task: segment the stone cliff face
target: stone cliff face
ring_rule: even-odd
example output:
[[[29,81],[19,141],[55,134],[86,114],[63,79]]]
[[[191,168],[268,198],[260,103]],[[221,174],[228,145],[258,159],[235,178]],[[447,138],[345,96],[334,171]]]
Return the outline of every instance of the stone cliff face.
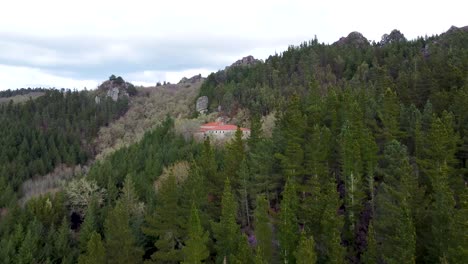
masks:
[[[202,96],[198,98],[196,102],[196,111],[202,114],[206,113],[208,110],[208,106],[209,100],[207,96]]]

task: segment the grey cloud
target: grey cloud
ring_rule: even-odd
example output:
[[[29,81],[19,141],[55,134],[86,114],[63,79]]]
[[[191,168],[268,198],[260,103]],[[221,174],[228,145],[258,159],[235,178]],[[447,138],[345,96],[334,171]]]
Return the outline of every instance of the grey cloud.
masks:
[[[275,45],[285,40],[262,40],[215,36],[210,37],[204,36],[187,36],[181,35],[162,38],[135,36],[137,37],[120,37],[74,36],[57,38],[0,33],[0,64],[16,66],[37,67],[52,73],[74,78],[84,78],[101,79],[106,75],[111,73],[122,74],[147,70],[158,71],[180,71],[197,68],[220,69],[229,64],[239,56],[249,55],[245,53],[261,46]]]

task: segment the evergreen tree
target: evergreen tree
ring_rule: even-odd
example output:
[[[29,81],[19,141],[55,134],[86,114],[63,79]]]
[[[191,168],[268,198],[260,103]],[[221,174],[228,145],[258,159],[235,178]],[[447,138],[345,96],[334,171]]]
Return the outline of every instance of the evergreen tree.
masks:
[[[378,237],[378,250],[384,263],[415,263],[416,234],[411,211],[410,203],[410,192],[408,184],[409,183],[411,171],[405,147],[400,145],[397,141],[391,141],[386,147],[384,152],[382,172],[384,176],[384,181],[381,185],[376,200],[376,210],[374,219],[375,231]]]
[[[248,263],[252,263],[254,258],[253,253],[250,247],[247,236],[244,234],[240,236],[240,238],[238,248],[233,257],[233,263],[241,264]]]
[[[367,247],[361,259],[364,264],[373,264],[378,263],[378,259],[377,244],[375,238],[375,232],[373,224],[371,219],[371,221],[368,226],[367,237]]]
[[[220,220],[218,223],[213,223],[213,227],[214,237],[216,240],[215,247],[217,254],[219,263],[225,258],[229,261],[233,260],[233,258],[239,248],[240,239],[241,239],[240,231],[240,227],[237,223],[237,219],[238,207],[236,200],[232,192],[231,185],[228,177],[225,182],[224,190],[222,198],[222,210]]]
[[[281,167],[283,172],[283,176],[287,179],[291,178],[294,181],[298,183],[302,178],[304,171],[304,150],[303,150],[305,127],[305,119],[302,112],[300,100],[298,96],[293,96],[286,110],[279,123],[281,132],[275,143],[279,149],[281,151],[274,156],[281,161]]]
[[[71,239],[70,226],[68,220],[64,217],[62,221],[62,223],[59,229],[58,230],[57,236],[54,242],[55,242],[55,251],[54,249],[57,259],[57,261],[61,263],[72,263],[73,257],[72,259],[73,253],[71,249]]]
[[[96,199],[92,199],[90,204],[87,209],[85,216],[85,218],[80,228],[79,239],[79,246],[81,253],[85,252],[87,248],[91,235],[94,231],[97,231],[97,222],[98,220],[96,216],[98,207],[98,204]]]
[[[249,226],[250,228],[251,222],[251,188],[250,190],[251,182],[249,169],[247,165],[247,161],[245,159],[241,162],[238,174],[239,185],[238,194],[240,207],[241,217],[241,222],[243,226]]]
[[[87,244],[86,254],[83,254],[79,256],[78,263],[81,264],[99,264],[106,263],[106,255],[104,246],[102,242],[100,234],[94,231],[90,234],[90,239]]]
[[[431,184],[433,192],[432,198],[433,198],[431,206],[430,204],[431,236],[431,241],[429,241],[429,250],[430,254],[426,257],[428,261],[441,262],[448,261],[450,256],[449,252],[449,248],[455,236],[455,232],[463,232],[463,230],[455,230],[453,221],[455,212],[454,210],[455,204],[452,191],[449,186],[448,173],[448,166],[444,164],[440,169],[439,174],[433,175]]]
[[[133,179],[132,174],[127,174],[122,188],[122,192],[118,200],[121,201],[128,212],[129,213],[130,225],[132,232],[136,239],[138,245],[142,244],[144,239],[143,235],[141,231],[141,227],[143,223],[144,217],[144,204],[140,202],[137,193]]]
[[[114,208],[109,213],[105,221],[105,247],[108,261],[111,263],[140,263],[143,251],[135,245],[135,239],[132,234],[129,224],[129,213],[121,202],[118,202]]]
[[[316,263],[317,259],[317,257],[315,251],[315,244],[314,240],[312,236],[308,238],[306,237],[304,233],[302,233],[298,246],[298,247],[295,253],[296,263],[299,264],[312,264]]]
[[[267,262],[271,262],[272,260],[273,251],[272,242],[273,238],[272,227],[270,221],[268,212],[269,210],[269,204],[265,196],[261,195],[262,196],[257,197],[257,203],[254,214],[255,216],[255,236],[257,243],[257,255],[261,255],[261,259]]]
[[[208,210],[209,215],[213,218],[219,216],[218,209],[220,205],[221,201],[222,191],[220,187],[223,185],[223,174],[218,172],[214,149],[211,145],[209,136],[207,137],[203,144],[202,152],[200,156],[196,162],[198,170],[194,171],[200,179],[204,179],[205,181],[207,192],[211,199],[211,203],[208,204]],[[196,195],[203,195],[201,193]],[[204,197],[207,199],[209,197]]]
[[[183,263],[187,263],[194,264],[200,263],[209,257],[209,251],[207,247],[208,239],[209,241],[208,232],[204,231],[201,225],[200,220],[197,209],[194,203],[192,204],[191,215],[189,225],[188,239],[185,244],[185,247],[181,250],[183,251],[184,259]]]
[[[345,187],[345,199],[344,199],[346,210],[346,222],[347,230],[345,233],[347,240],[353,241],[354,237],[356,222],[362,208],[362,203],[364,196],[362,185],[363,184],[362,177],[362,169],[361,152],[357,128],[348,123],[343,126],[341,133],[342,163],[343,176]]]
[[[449,263],[463,263],[468,257],[468,237],[467,233],[468,227],[468,191],[466,187],[464,192],[459,199],[459,208],[455,212],[453,219],[453,223],[452,227],[453,237],[450,243],[448,253],[448,259],[447,257]]]
[[[243,138],[243,134],[242,130],[238,127],[233,138],[226,146],[225,168],[224,170],[225,176],[231,179],[234,189],[237,190],[239,189],[242,181],[238,176],[239,169],[241,165],[245,158],[245,150]]]
[[[295,184],[291,179],[286,182],[285,188],[283,192],[283,198],[281,202],[281,207],[279,227],[279,239],[281,251],[281,255],[284,262],[289,263],[294,263],[295,261],[294,253],[296,249],[299,238],[299,227],[297,219],[298,202],[298,198],[296,192]]]
[[[149,215],[146,219],[146,226],[143,226],[143,232],[147,235],[156,238],[154,245],[157,250],[151,257],[154,262],[163,262],[174,263],[182,260],[183,257],[181,252],[182,246],[181,242],[183,237],[183,223],[186,221],[181,213],[181,207],[179,200],[180,191],[173,173],[172,171],[167,179],[165,179],[158,191],[156,199],[157,205],[153,214]]]
[[[341,234],[344,224],[343,216],[339,215],[338,211],[341,204],[338,192],[337,194],[335,181],[329,176],[323,187],[325,196],[325,207],[323,211],[320,223],[320,234],[317,241],[319,250],[318,252],[320,262],[324,261],[326,263],[340,264],[345,262],[345,255],[346,251],[341,242]]]

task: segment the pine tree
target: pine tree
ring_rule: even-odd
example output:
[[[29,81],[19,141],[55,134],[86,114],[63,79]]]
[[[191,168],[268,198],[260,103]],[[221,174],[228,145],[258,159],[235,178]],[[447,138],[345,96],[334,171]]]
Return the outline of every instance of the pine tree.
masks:
[[[326,263],[340,264],[345,262],[346,249],[341,244],[341,234],[344,224],[343,216],[338,214],[338,210],[341,204],[338,193],[336,190],[336,184],[332,177],[328,177],[326,182],[324,184],[323,188],[325,196],[324,201],[325,205],[320,222],[320,234],[317,239],[318,247],[318,255],[320,262],[324,261]]]
[[[197,170],[192,172],[197,174],[197,178],[204,179],[205,185],[206,190],[210,198],[211,202],[206,206],[208,206],[207,210],[209,214],[213,219],[219,217],[219,209],[221,201],[222,191],[221,186],[223,186],[223,174],[218,172],[214,149],[211,145],[209,136],[204,142],[202,150],[200,157],[196,162],[197,166]],[[204,198],[208,200],[208,196]],[[201,196],[202,194],[196,194]]]
[[[252,250],[250,247],[247,236],[244,234],[240,236],[240,238],[238,248],[233,257],[233,261],[232,262],[237,264],[252,263],[254,258]]]
[[[382,121],[383,125],[383,132],[382,130],[383,138],[387,141],[391,141],[389,140],[400,138],[401,134],[399,130],[400,108],[398,101],[398,98],[396,94],[391,88],[387,88],[384,93],[382,105],[382,109],[379,113],[379,117]]]
[[[90,204],[87,209],[85,216],[85,218],[80,228],[79,239],[79,246],[81,253],[85,252],[92,233],[97,230],[97,221],[96,217],[98,206],[96,199],[92,199]]]
[[[39,246],[40,244],[40,235],[42,228],[41,224],[34,219],[28,226],[25,237],[22,241],[21,245],[18,250],[16,257],[15,263],[26,264],[37,262],[39,262],[40,250]]]
[[[238,127],[232,140],[228,143],[226,147],[225,166],[224,172],[226,177],[230,178],[232,182],[233,189],[238,190],[242,180],[238,177],[239,168],[242,166],[241,165],[245,158],[245,150],[243,138],[243,133],[239,127]]]
[[[317,259],[316,253],[315,250],[315,242],[312,236],[308,238],[306,237],[304,233],[302,233],[297,249],[295,253],[296,263],[299,264],[312,264],[316,263]]]
[[[300,100],[298,96],[293,96],[290,101],[279,123],[279,128],[280,130],[278,138],[275,143],[281,152],[275,154],[275,157],[280,160],[283,172],[283,176],[287,179],[291,178],[294,181],[298,183],[302,178],[304,171],[304,149],[303,151],[305,127],[306,122],[302,112]]]
[[[378,250],[384,263],[415,263],[416,239],[415,227],[414,227],[410,203],[410,192],[408,184],[411,176],[411,171],[407,154],[406,147],[402,146],[396,141],[391,141],[385,148],[384,152],[382,172],[384,177],[376,199],[376,210],[374,220],[375,233],[378,237]]]
[[[87,246],[86,253],[79,256],[78,263],[81,264],[99,264],[106,263],[106,255],[105,250],[100,234],[94,231],[90,234],[90,238],[87,244]]]
[[[454,218],[455,210],[454,212],[455,202],[453,197],[453,193],[449,186],[448,173],[448,167],[445,163],[440,169],[439,173],[435,175],[432,175],[432,180],[431,184],[433,192],[432,196],[433,200],[430,206],[431,232],[431,240],[429,243],[429,250],[430,254],[427,256],[428,260],[436,262],[449,259],[449,248],[455,235],[454,225]]]
[[[36,244],[38,239],[34,234],[32,234],[31,230],[28,230],[21,246],[19,249],[17,257],[17,263],[23,264],[27,264],[35,262],[35,253],[37,252],[37,248]]]
[[[342,164],[343,175],[345,186],[345,198],[344,200],[347,214],[346,215],[346,223],[347,229],[345,233],[346,237],[349,241],[354,241],[355,226],[362,207],[362,201],[364,197],[362,186],[363,183],[362,178],[362,171],[361,150],[360,148],[357,127],[353,127],[348,121],[343,127],[341,132]]]
[[[118,200],[123,203],[123,205],[129,213],[130,225],[133,234],[136,239],[137,244],[140,245],[144,243],[144,236],[141,231],[141,227],[143,223],[144,219],[144,204],[141,202],[139,200],[133,179],[132,174],[127,174],[122,188],[122,192]]]
[[[449,263],[463,263],[468,257],[468,232],[467,234],[468,226],[468,191],[465,187],[465,190],[459,198],[459,207],[454,213],[452,229],[453,237],[450,245],[448,251],[448,259]]]
[[[62,223],[59,229],[58,230],[57,236],[54,242],[55,242],[55,249],[54,251],[57,257],[57,261],[61,263],[71,263],[72,259],[71,244],[71,237],[70,228],[68,220],[64,217],[62,221]]]
[[[238,174],[239,186],[238,193],[240,208],[241,216],[241,220],[242,226],[249,226],[250,228],[251,222],[251,188],[250,190],[251,183],[250,174],[249,169],[247,165],[247,161],[245,159],[241,162]]]
[[[254,214],[255,216],[255,236],[257,243],[257,255],[261,255],[261,259],[267,262],[272,262],[272,257],[273,251],[272,244],[273,236],[271,223],[270,223],[268,211],[269,211],[269,204],[265,196],[261,195],[262,196],[257,197],[257,203]]]
[[[279,228],[279,238],[281,253],[284,262],[289,263],[294,263],[295,261],[294,253],[296,249],[299,238],[299,229],[297,217],[298,203],[298,199],[294,182],[289,179],[286,183],[285,188],[283,192],[283,198],[281,202],[281,206]]]
[[[222,211],[219,223],[213,223],[213,228],[214,236],[216,240],[215,247],[219,263],[225,258],[230,262],[238,249],[241,237],[240,232],[240,227],[237,223],[237,219],[238,207],[236,200],[232,192],[229,178],[227,178],[225,182],[224,190],[222,198]]]
[[[132,234],[129,224],[129,213],[121,202],[117,202],[116,206],[109,213],[105,221],[105,245],[108,261],[111,263],[137,263],[141,261],[143,251],[135,245],[135,239]]]
[[[191,264],[195,264],[200,263],[209,257],[209,251],[207,247],[207,244],[209,240],[208,233],[204,231],[201,225],[200,220],[197,209],[194,203],[192,205],[190,221],[189,226],[188,239],[185,244],[185,246],[182,250],[184,257],[183,263]]]
[[[183,260],[181,250],[182,246],[181,242],[183,237],[183,226],[186,221],[181,213],[181,206],[179,202],[180,192],[179,187],[176,182],[175,175],[171,172],[168,178],[165,179],[158,191],[156,199],[157,205],[154,212],[146,218],[146,225],[142,229],[145,234],[150,236],[156,238],[154,245],[157,250],[151,257],[154,262],[175,262]]]
[[[375,238],[375,232],[374,227],[372,221],[373,221],[372,219],[368,226],[367,237],[367,247],[361,259],[364,264],[373,264],[378,263],[378,259],[377,244]]]

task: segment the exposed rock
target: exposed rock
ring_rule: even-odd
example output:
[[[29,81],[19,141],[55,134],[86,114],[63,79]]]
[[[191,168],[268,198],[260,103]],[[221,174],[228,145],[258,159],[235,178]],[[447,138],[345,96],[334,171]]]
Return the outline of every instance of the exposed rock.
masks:
[[[179,84],[192,84],[203,81],[205,78],[202,77],[201,74],[197,74],[199,75],[196,75],[190,78],[183,77],[179,82]]]
[[[380,44],[382,45],[386,45],[390,43],[404,42],[408,40],[405,37],[399,30],[395,29],[393,30],[392,30],[390,34],[385,34],[382,36]]]
[[[209,100],[207,96],[202,96],[198,98],[196,104],[196,111],[202,114],[207,112],[208,108],[208,106]]]
[[[112,98],[113,101],[117,101],[119,97],[120,91],[118,87],[112,87],[114,88],[110,88],[107,92],[107,96]]]
[[[444,33],[452,33],[462,31],[468,32],[468,26],[460,27],[460,28],[455,26],[451,26],[449,30]]]
[[[113,101],[117,101],[120,98],[124,97],[128,97],[136,94],[136,88],[130,83],[124,81],[122,77],[115,77],[113,74],[109,79],[101,84],[98,88],[98,94],[95,99],[97,105],[100,101],[100,97],[104,96],[111,97]]]
[[[338,46],[346,45],[350,45],[358,48],[363,47],[369,46],[370,45],[369,42],[361,33],[354,31],[355,32],[351,32],[347,37],[342,37],[336,42],[332,45],[340,45]]]
[[[258,64],[257,63],[261,61],[259,60],[254,58],[254,57],[250,55],[248,56],[243,58],[237,61],[230,66],[246,66]]]
[[[252,56],[251,55],[247,56],[242,58],[243,59],[238,60],[231,65],[232,66],[228,66],[224,69],[226,70],[232,67],[247,66],[251,66],[261,62],[261,60],[256,59]]]

